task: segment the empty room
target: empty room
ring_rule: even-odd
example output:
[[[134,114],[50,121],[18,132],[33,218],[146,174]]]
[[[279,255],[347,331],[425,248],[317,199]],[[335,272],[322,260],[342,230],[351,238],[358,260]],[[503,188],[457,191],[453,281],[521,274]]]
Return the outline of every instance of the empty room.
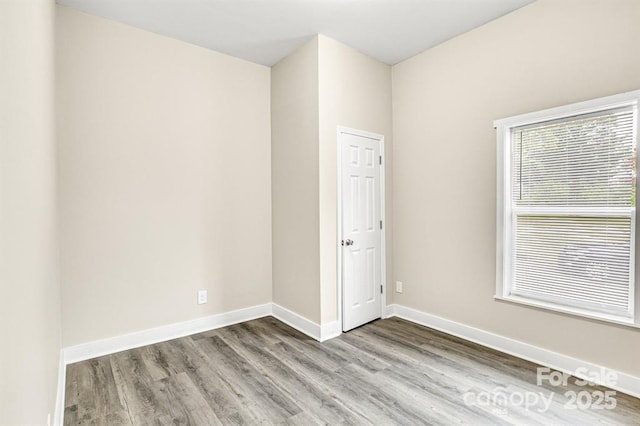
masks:
[[[640,111],[640,0],[0,0],[0,425],[131,425],[164,424],[543,425],[640,425],[640,273],[636,274],[638,223],[636,205]]]

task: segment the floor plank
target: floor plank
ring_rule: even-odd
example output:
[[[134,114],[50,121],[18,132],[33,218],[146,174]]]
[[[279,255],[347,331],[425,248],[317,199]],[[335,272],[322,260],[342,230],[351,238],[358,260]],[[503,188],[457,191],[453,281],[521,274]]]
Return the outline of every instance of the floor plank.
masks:
[[[640,425],[640,400],[617,392],[615,409],[568,409],[564,406],[570,401],[565,392],[587,392],[592,395],[609,390],[599,386],[579,386],[573,377],[566,386],[536,385],[537,365],[416,324],[395,318],[373,322],[322,344],[271,317],[252,321],[73,364],[67,367],[64,424],[145,425],[150,424],[221,425],[268,424],[289,425],[354,424],[360,425],[415,424],[449,425],[454,424],[500,424],[511,425],[583,424]],[[508,398],[520,395],[539,397],[536,405],[526,406]],[[486,404],[480,397],[498,398]]]

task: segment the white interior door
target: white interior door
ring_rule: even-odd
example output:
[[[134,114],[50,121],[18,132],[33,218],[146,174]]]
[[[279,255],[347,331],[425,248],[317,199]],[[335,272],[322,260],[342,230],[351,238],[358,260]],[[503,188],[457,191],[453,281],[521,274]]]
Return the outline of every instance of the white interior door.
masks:
[[[339,140],[341,145],[341,212],[342,236],[341,240],[342,256],[342,287],[343,291],[342,304],[343,331],[349,330],[381,317],[382,309],[382,263],[381,248],[382,244],[381,197],[381,139],[341,131]]]

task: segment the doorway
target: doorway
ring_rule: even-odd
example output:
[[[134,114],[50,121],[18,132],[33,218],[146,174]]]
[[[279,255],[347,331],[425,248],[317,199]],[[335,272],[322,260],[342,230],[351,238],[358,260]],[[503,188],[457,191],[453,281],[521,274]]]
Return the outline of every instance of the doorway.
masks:
[[[342,330],[347,331],[381,317],[386,298],[385,273],[384,200],[384,136],[344,127],[338,127],[338,237],[339,246],[338,255],[338,288]]]

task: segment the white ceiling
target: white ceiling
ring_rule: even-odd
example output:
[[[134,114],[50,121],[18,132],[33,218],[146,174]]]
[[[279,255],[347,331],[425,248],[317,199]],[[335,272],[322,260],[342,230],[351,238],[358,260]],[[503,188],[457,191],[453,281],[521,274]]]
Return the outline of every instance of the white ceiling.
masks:
[[[335,39],[387,64],[395,64],[440,43],[530,3],[535,0],[57,0],[60,4],[167,36],[264,65],[271,66],[318,33]]]

